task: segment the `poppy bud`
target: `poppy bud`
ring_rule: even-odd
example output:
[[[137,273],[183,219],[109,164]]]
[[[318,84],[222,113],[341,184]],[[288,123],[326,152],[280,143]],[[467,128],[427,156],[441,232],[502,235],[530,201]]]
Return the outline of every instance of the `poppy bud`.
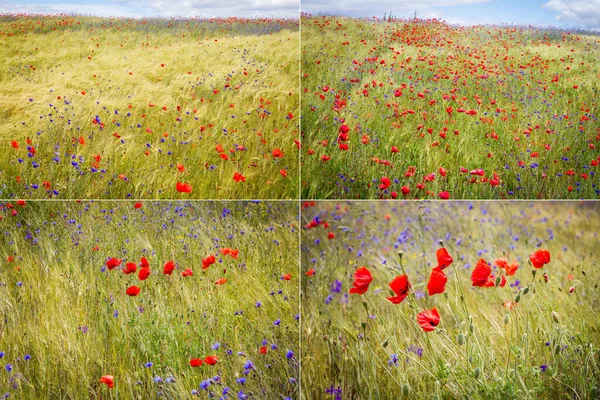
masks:
[[[367,302],[363,300],[362,304],[367,311],[368,309],[368,304]]]
[[[463,334],[461,333],[459,333],[457,339],[458,344],[462,346],[465,342],[465,338]]]
[[[442,239],[441,241],[440,239],[439,244],[441,247],[444,247],[444,243]]]
[[[552,311],[551,315],[553,320],[554,320],[555,323],[560,323],[559,315],[554,311]]]
[[[535,277],[537,272],[536,269],[532,269],[532,274],[535,279]]]
[[[524,288],[523,291],[523,295],[526,295],[529,291],[529,286],[528,286]]]
[[[569,289],[569,293],[571,293],[571,294],[575,291],[575,287],[574,286]]]
[[[555,347],[554,351],[556,355],[559,355],[561,349],[559,344],[558,343]]]
[[[403,251],[399,251],[398,254],[399,259],[402,260],[403,255]]]
[[[504,318],[504,324],[507,325],[509,324],[510,320],[510,315],[508,314],[506,314]]]
[[[495,286],[498,287],[500,285],[502,276],[500,275],[498,275],[495,280]]]
[[[515,303],[519,303],[521,298],[521,292],[519,292],[515,298]]]
[[[475,379],[478,379],[480,375],[480,368],[478,367],[477,366],[474,370],[474,375]]]
[[[406,383],[405,383],[402,388],[402,392],[405,397],[409,397],[408,396],[410,392],[410,386]]]
[[[362,322],[361,325],[362,329],[365,330],[366,330],[367,323],[366,322]]]
[[[383,348],[386,348],[388,345],[388,339],[386,339],[382,344]]]
[[[471,333],[473,333],[474,327],[475,326],[471,323],[469,327],[470,334]]]

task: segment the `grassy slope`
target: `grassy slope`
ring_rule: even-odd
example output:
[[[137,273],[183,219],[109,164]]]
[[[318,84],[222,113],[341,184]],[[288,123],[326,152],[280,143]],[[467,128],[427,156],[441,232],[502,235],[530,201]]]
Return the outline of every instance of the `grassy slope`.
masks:
[[[324,392],[331,387],[341,388],[343,398],[400,398],[404,385],[409,384],[410,398],[592,398],[592,390],[600,384],[599,330],[598,259],[593,249],[599,229],[597,204],[541,203],[473,203],[471,211],[468,203],[328,203],[306,209],[303,218],[304,225],[317,216],[331,225],[326,229],[321,226],[303,233],[302,270],[314,267],[317,274],[302,281],[303,340],[302,345],[302,388],[305,398],[334,398]],[[479,258],[491,262],[504,256],[519,262],[520,267],[505,287],[485,288],[471,287],[470,274]],[[426,287],[440,239],[456,261],[446,271],[448,278],[445,293],[428,297]],[[397,251],[403,251],[403,266],[412,285],[411,295],[399,305],[390,304],[388,282],[401,273]],[[374,277],[366,295],[348,294],[354,269],[366,265]],[[434,307],[439,310],[441,321],[433,333],[425,333],[416,323],[416,313]],[[552,261],[533,277],[528,262],[529,254],[539,248],[549,249]],[[506,300],[514,303],[517,293],[530,287],[511,312],[504,307]],[[330,293],[335,278],[342,283],[341,293]],[[398,366],[389,364],[393,353],[398,356]],[[458,344],[458,333],[465,335],[465,344]],[[333,232],[337,237],[328,241],[327,232]],[[553,310],[559,317],[559,324],[552,319]],[[543,273],[548,275],[548,284],[544,283]],[[324,302],[331,295],[329,306]],[[576,292],[568,294],[573,285]]]
[[[18,207],[18,216],[3,212],[1,247],[0,351],[4,352],[0,377],[0,391],[21,398],[155,398],[161,393],[168,398],[186,398],[204,380],[220,375],[221,383],[213,383],[208,389],[219,396],[226,386],[235,394],[242,390],[259,398],[297,397],[297,389],[291,378],[297,379],[298,365],[295,358],[286,359],[288,349],[298,354],[298,258],[297,207],[291,204],[270,203],[252,204],[229,203],[145,202],[143,208],[136,210],[131,202],[44,202]],[[152,275],[142,283],[136,273],[128,276],[119,270],[101,271],[107,257],[117,257],[137,263],[142,255],[149,259]],[[216,366],[189,367],[189,359],[215,354],[221,359]],[[211,253],[223,260],[203,271],[201,259]],[[239,249],[239,259],[218,256],[217,250],[224,247]],[[248,374],[244,387],[235,381],[242,377],[246,360],[251,360],[256,368]],[[163,264],[171,258],[178,265],[172,276],[163,275]],[[98,382],[101,375],[114,375],[115,387],[111,390]],[[124,291],[132,284],[142,288],[138,297],[128,297]],[[185,268],[193,268],[194,276],[184,278],[180,274]],[[264,339],[269,351],[265,356],[258,353]],[[219,287],[213,283],[223,276],[229,281]],[[15,369],[9,374],[3,369],[9,362]],[[290,282],[280,279],[286,273],[293,274]],[[172,384],[165,381],[170,375],[176,379]],[[217,342],[222,346],[217,350],[210,348]],[[146,362],[154,362],[151,368],[143,367]],[[222,216],[227,208],[232,214]],[[22,360],[27,353],[32,360]],[[163,382],[153,382],[157,375]]]
[[[535,28],[453,27],[440,23],[403,21],[388,22],[329,17],[302,17],[302,198],[389,198],[394,191],[402,198],[401,186],[411,188],[407,198],[431,198],[446,190],[452,198],[597,198],[600,188],[592,161],[598,158],[598,80],[600,73],[598,36],[539,29]],[[468,170],[483,169],[487,180],[498,174],[501,184],[495,188],[478,177],[475,184],[470,183],[471,176],[459,172],[460,166]],[[348,151],[340,151],[336,142],[342,118],[351,129]],[[380,178],[385,176],[396,180],[386,192],[378,189]],[[430,172],[437,177],[420,191],[417,187]],[[417,168],[414,177],[403,176],[410,165]],[[478,111],[474,116],[456,112],[461,108]],[[333,110],[336,100],[347,103],[337,111]],[[389,161],[392,166],[375,163],[372,158]],[[367,146],[361,142],[363,135],[370,137]],[[394,91],[403,87],[401,97],[395,97]],[[443,178],[439,172],[441,166],[449,173]],[[324,154],[332,158],[326,162],[320,160]],[[450,106],[454,108],[450,117],[445,110]],[[528,136],[522,133],[529,128],[534,132]],[[393,145],[399,149],[398,153],[390,152]],[[447,128],[445,140],[439,135]],[[575,176],[565,175],[571,169]],[[414,114],[401,114],[412,109]]]
[[[298,151],[294,142],[298,137],[297,123],[298,105],[298,23],[291,20],[276,21],[214,20],[113,20],[84,17],[72,19],[73,24],[59,25],[60,18],[5,18],[0,19],[0,58],[4,61],[0,73],[0,129],[3,133],[0,144],[4,150],[0,156],[0,186],[2,197],[43,198],[297,198]],[[179,194],[175,188],[178,181],[192,183],[192,194]],[[35,158],[27,157],[26,138],[30,138],[36,150]],[[223,161],[215,149],[220,144],[231,159]],[[276,148],[282,149],[284,157],[276,160],[270,153]],[[245,183],[233,181],[234,171],[246,176]],[[97,115],[104,129],[92,122]],[[184,164],[185,172],[178,172],[177,163]],[[11,147],[14,139],[21,147],[16,150]],[[247,149],[229,153],[240,145]],[[96,155],[101,156],[100,162],[94,165]],[[280,174],[280,170],[287,171],[287,179]],[[41,185],[50,182],[49,191]],[[78,144],[81,135],[85,145]],[[99,172],[89,172],[93,166]],[[34,169],[33,160],[40,166]]]

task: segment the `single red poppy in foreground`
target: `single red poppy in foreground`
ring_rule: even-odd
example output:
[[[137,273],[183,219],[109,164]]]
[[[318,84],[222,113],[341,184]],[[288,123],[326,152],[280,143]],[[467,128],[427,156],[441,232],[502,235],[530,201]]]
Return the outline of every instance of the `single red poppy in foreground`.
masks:
[[[126,294],[130,296],[137,296],[140,292],[141,289],[139,287],[135,286],[131,286],[126,290]]]
[[[431,310],[427,310],[423,311],[416,316],[417,320],[422,329],[427,332],[433,331],[440,321],[440,317],[438,312],[436,308],[432,308]]]
[[[367,292],[370,284],[372,280],[372,276],[366,267],[359,267],[354,273],[354,279],[353,288],[350,289],[350,293],[363,294]]]
[[[436,255],[438,263],[438,267],[442,270],[446,268],[452,264],[453,260],[453,259],[445,248],[441,248],[436,251]]]
[[[389,283],[389,286],[396,296],[388,297],[387,299],[394,304],[398,304],[402,302],[407,296],[411,285],[408,279],[407,275],[403,275],[395,277],[393,281]]]
[[[144,267],[142,268],[141,268],[138,274],[138,276],[139,280],[143,281],[149,277],[150,273],[151,273],[149,268],[148,267]]]
[[[492,269],[484,259],[480,259],[477,263],[475,268],[472,273],[471,279],[472,283],[472,286],[483,287],[494,287],[496,278],[492,273]],[[506,283],[506,278],[502,274],[499,286],[504,287]]]
[[[193,368],[201,366],[203,362],[202,361],[202,360],[198,358],[194,358],[189,361],[190,366],[195,367]]]
[[[172,275],[173,269],[174,271],[175,266],[174,262],[171,260],[164,265],[163,273],[166,275]]]
[[[537,250],[537,251],[530,255],[530,260],[534,268],[542,268],[544,265],[549,263],[551,258],[550,255],[549,251],[545,250]]]
[[[102,376],[99,380],[101,384],[102,383],[106,384],[109,388],[113,388],[114,386],[114,377],[110,375],[104,375],[106,376]]]
[[[445,286],[447,282],[447,277],[439,266],[432,270],[427,286],[429,296],[443,293],[445,290]]]

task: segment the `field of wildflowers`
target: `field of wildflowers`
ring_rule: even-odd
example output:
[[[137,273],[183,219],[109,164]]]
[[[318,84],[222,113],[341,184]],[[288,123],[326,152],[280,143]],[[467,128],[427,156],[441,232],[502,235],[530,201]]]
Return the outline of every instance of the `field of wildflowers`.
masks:
[[[289,202],[95,202],[26,202],[2,203],[0,210],[0,397],[40,399],[193,398],[298,398],[299,348],[298,250],[299,246],[298,206]]]
[[[306,399],[390,399],[394,398],[479,399],[597,399],[600,380],[600,325],[598,283],[600,277],[595,249],[598,242],[600,204],[595,202],[332,202],[304,202],[303,210],[301,307],[302,311],[301,374],[302,392]]]
[[[551,29],[526,26],[454,26],[439,20],[389,20],[307,15],[301,16],[302,132],[302,199],[373,199],[378,198],[435,199],[597,199],[600,193],[598,175],[600,129],[598,96],[600,88],[600,38],[597,31]]]
[[[139,19],[68,16],[0,15],[0,133],[0,199],[28,198],[189,199],[273,199],[298,198],[298,111],[299,104],[298,81],[298,19],[207,19]]]

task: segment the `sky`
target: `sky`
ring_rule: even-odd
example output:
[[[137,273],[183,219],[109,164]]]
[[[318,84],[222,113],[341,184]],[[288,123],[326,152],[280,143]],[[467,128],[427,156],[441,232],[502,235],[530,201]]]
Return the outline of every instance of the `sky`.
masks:
[[[0,13],[32,13],[51,14],[60,13],[118,17],[144,17],[151,16],[174,17],[188,17],[192,16],[207,17],[227,17],[231,16],[246,17],[284,17],[299,18],[299,0],[63,0],[47,1],[39,0],[0,0]]]
[[[400,17],[413,17],[415,10],[418,16],[425,18],[434,17],[441,18],[449,22],[465,25],[480,24],[498,24],[502,23],[568,27],[600,28],[600,0],[302,0],[302,11],[312,13],[328,13],[367,17],[372,16],[383,17],[384,13],[396,15]]]
[[[497,24],[501,23],[569,27],[578,27],[600,29],[600,0],[301,0],[302,12],[337,14],[360,17],[383,17],[384,13],[402,17],[413,17],[415,10],[418,16],[424,18],[441,18],[449,22],[465,25],[480,24]],[[57,0],[53,1],[31,0],[0,0],[0,13],[72,13],[108,16],[143,17],[147,16],[182,17],[196,16],[209,17],[221,16],[266,17],[298,17],[300,0]]]

